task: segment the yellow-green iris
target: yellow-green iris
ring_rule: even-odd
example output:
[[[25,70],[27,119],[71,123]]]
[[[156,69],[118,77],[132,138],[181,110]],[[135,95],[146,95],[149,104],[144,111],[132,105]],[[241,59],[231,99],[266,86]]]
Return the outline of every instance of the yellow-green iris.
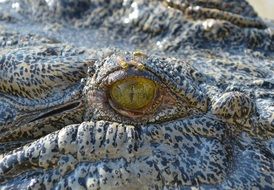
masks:
[[[112,101],[116,103],[120,108],[130,110],[136,110],[144,108],[152,102],[155,96],[157,89],[157,85],[154,81],[141,77],[130,77],[116,82],[112,85],[110,90],[110,94]]]

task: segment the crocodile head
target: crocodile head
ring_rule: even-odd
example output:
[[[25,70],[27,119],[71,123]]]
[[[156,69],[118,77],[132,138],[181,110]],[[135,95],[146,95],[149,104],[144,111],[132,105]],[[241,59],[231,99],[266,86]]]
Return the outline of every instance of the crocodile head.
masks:
[[[72,3],[68,1],[53,1],[50,8],[51,13],[74,24],[81,18],[99,30],[111,35],[128,39],[129,45],[134,43],[146,53],[129,51],[127,46],[125,50],[71,47],[60,43],[27,46],[18,48],[10,47],[1,51],[0,90],[0,138],[3,156],[0,162],[0,188],[5,189],[184,189],[195,187],[203,189],[272,189],[274,184],[273,119],[273,62],[273,35],[267,25],[259,19],[251,8],[244,2],[231,4],[226,1],[195,1],[192,7],[187,0],[183,5],[175,1],[111,1],[83,1]],[[69,9],[75,5],[79,9]],[[70,19],[77,14],[77,19]],[[237,11],[237,7],[243,11]]]
[[[103,189],[112,188],[123,189],[156,188],[169,188],[201,185],[212,188],[252,187],[250,186],[267,187],[272,185],[267,180],[273,176],[272,153],[266,146],[262,147],[266,137],[271,136],[270,123],[263,125],[258,115],[255,101],[245,93],[237,91],[221,92],[209,76],[200,72],[190,64],[190,57],[184,60],[153,55],[148,55],[138,52],[123,52],[116,50],[93,62],[86,73],[88,77],[80,83],[75,83],[81,95],[76,99],[79,105],[68,107],[59,101],[57,108],[49,105],[45,114],[24,114],[25,118],[37,118],[19,127],[22,132],[26,126],[30,126],[26,132],[15,133],[14,137],[18,136],[20,142],[20,135],[28,140],[27,136],[39,138],[41,134],[37,132],[36,126],[47,126],[47,121],[51,121],[52,128],[42,130],[62,129],[54,132],[5,155],[0,163],[1,173],[5,175],[2,187],[52,187],[61,188],[82,186],[91,189],[98,187]],[[73,112],[72,116],[82,115],[78,120],[65,120],[68,124],[59,118],[70,118],[67,114]],[[254,181],[262,178],[266,179],[263,183]],[[18,173],[22,174],[12,180],[12,176]],[[86,60],[76,68],[81,69]],[[83,122],[80,124],[67,125],[74,122]],[[14,124],[11,131],[18,131]],[[58,122],[64,122],[63,126],[57,126]],[[69,96],[72,101],[75,96]],[[4,109],[9,110],[9,105]],[[75,88],[68,86],[70,90]],[[259,134],[255,131],[260,129]],[[77,110],[80,106],[81,112]]]

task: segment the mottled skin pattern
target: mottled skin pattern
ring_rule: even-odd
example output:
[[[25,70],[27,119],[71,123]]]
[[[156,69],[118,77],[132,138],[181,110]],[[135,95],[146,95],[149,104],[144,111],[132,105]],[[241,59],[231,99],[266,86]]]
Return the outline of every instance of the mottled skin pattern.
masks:
[[[0,16],[3,23],[24,22],[20,16],[35,23],[51,24],[56,31],[72,27],[99,33],[98,40],[107,41],[106,47],[86,43],[86,47],[81,47],[69,39],[78,37],[67,34],[56,35],[54,39],[43,33],[31,34],[24,32],[11,32],[1,28],[0,57],[0,189],[189,189],[193,188],[210,189],[274,189],[274,183],[274,40],[274,32],[269,23],[262,21],[245,1],[198,0],[194,1],[172,0],[135,0],[95,0],[72,0],[36,1],[22,1],[20,5],[23,9]],[[159,106],[151,108],[140,117],[130,117],[114,109],[109,100],[109,87],[117,80],[137,75],[153,80],[159,87]],[[0,6],[10,6],[13,0]],[[84,33],[79,32],[76,36],[84,37]],[[143,53],[131,50],[142,49]],[[85,39],[79,42],[85,44]]]

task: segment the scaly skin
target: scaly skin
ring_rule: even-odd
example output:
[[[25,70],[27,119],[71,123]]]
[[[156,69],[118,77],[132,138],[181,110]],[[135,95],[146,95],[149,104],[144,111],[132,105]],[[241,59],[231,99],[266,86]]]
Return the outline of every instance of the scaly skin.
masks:
[[[274,103],[273,99],[274,53],[274,41],[273,30],[269,24],[262,21],[245,1],[212,1],[197,0],[193,2],[164,0],[134,1],[80,0],[76,1],[58,0],[48,3],[41,1],[22,1],[19,13],[34,23],[38,21],[58,29],[52,33],[42,34],[38,28],[35,35],[30,34],[1,31],[2,40],[0,54],[0,148],[2,156],[0,163],[0,189],[188,189],[192,187],[198,187],[202,189],[274,189]],[[110,86],[122,77],[139,75],[152,80],[159,86],[157,106],[147,109],[138,117],[128,110],[122,110],[112,105],[109,93]],[[17,24],[24,21],[11,11],[4,19],[4,28],[12,28],[11,20]],[[87,42],[82,30],[103,34],[98,36],[99,45]],[[74,36],[63,31],[78,29]],[[144,53],[131,51],[133,49],[142,49]],[[89,47],[79,47],[80,42]],[[13,1],[1,5],[9,6]],[[70,38],[81,39],[77,42]],[[28,30],[26,25],[22,30]]]

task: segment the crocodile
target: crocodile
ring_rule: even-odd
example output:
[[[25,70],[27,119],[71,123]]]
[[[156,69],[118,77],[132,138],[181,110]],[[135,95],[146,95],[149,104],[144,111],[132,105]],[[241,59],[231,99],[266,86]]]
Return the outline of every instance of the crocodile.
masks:
[[[272,21],[261,19],[246,1],[222,0],[111,0],[51,0],[23,0],[19,2],[13,0],[0,3],[1,38],[0,48],[0,189],[274,189],[274,29]]]

